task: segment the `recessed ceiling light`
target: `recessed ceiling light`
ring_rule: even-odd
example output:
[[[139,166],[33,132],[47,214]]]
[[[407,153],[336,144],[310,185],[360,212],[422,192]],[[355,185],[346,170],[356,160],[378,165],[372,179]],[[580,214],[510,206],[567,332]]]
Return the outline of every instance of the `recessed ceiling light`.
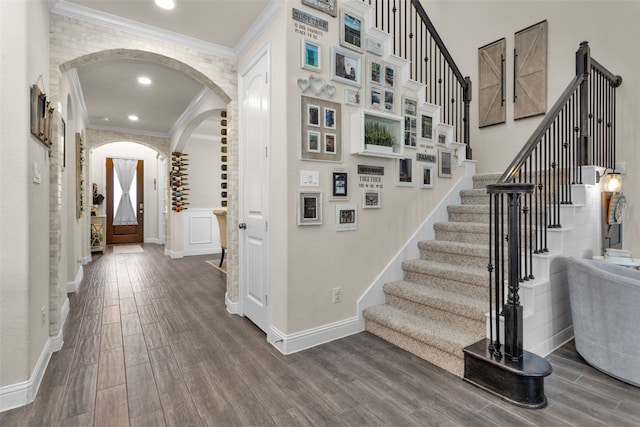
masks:
[[[130,121],[137,121],[139,119],[138,116],[134,115],[129,115],[128,118]]]
[[[139,76],[137,79],[137,80],[141,85],[145,85],[146,86],[151,84],[152,83],[151,79],[145,76]]]
[[[156,5],[164,9],[170,10],[175,8],[175,4],[174,0],[155,0]]]

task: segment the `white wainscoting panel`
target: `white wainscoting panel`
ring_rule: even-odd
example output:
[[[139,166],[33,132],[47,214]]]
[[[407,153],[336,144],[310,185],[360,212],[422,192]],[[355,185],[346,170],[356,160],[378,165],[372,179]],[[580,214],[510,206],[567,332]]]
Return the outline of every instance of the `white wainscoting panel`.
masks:
[[[184,238],[183,253],[184,256],[200,255],[221,253],[220,236],[216,217],[213,213],[213,208],[206,208],[202,209],[190,209],[182,211],[183,219],[183,234]]]

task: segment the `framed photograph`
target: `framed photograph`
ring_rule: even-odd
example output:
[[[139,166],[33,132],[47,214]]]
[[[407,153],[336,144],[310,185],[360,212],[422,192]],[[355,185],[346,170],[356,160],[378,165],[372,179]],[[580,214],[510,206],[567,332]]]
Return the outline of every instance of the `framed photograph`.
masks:
[[[348,89],[345,89],[345,104],[350,105],[356,106],[360,106],[360,94],[359,90],[355,90],[346,88]]]
[[[322,192],[300,192],[299,194],[297,214],[297,225],[318,225],[322,224]]]
[[[381,194],[379,190],[363,189],[362,194],[362,205],[363,209],[367,209],[380,208],[381,206]]]
[[[302,0],[302,4],[313,8],[321,11],[330,15],[334,17],[336,16],[336,0]]]
[[[445,177],[447,178],[452,176],[452,159],[453,153],[448,150],[438,150],[439,152],[438,159],[439,163],[438,174],[439,177]]]
[[[336,110],[332,108],[325,107],[324,110],[324,127],[327,129],[336,129]]]
[[[433,140],[433,120],[431,116],[422,114],[424,115],[421,115],[421,138],[431,140]]]
[[[324,135],[324,152],[330,154],[335,154],[336,152],[336,134],[326,133]]]
[[[321,72],[321,47],[319,44],[303,39],[301,42],[301,67],[308,70],[317,72]]]
[[[369,91],[369,107],[376,109],[381,109],[383,104],[382,103],[383,98],[384,94],[382,88],[375,86],[370,86]]]
[[[308,104],[307,107],[307,125],[319,127],[320,125],[320,108],[318,105]]]
[[[348,173],[345,171],[333,171],[332,174],[332,197],[344,199],[348,198]]]
[[[437,142],[440,144],[446,144],[447,140],[446,134],[442,133],[438,133],[437,136]]]
[[[321,152],[320,147],[320,132],[316,131],[310,131],[312,130],[308,131],[307,140],[307,151],[310,152],[315,153],[319,153]]]
[[[409,116],[413,116],[415,117],[417,113],[417,100],[416,100],[412,98],[404,98],[403,103],[403,114]]]
[[[395,87],[395,79],[396,77],[395,70],[392,66],[385,65],[384,72],[384,82],[385,86],[393,88]]]
[[[409,158],[401,158],[397,160],[397,184],[400,186],[413,186],[413,159]]]
[[[382,56],[384,52],[383,42],[380,40],[371,37],[367,37],[366,39],[365,46],[366,46],[365,50],[370,53],[372,53],[378,56]]]
[[[340,45],[359,52],[363,52],[363,44],[364,36],[363,38],[364,25],[362,16],[348,9],[342,8],[340,15]]]
[[[428,189],[433,188],[433,167],[426,164],[421,164],[420,187],[422,188],[426,188]]]
[[[346,84],[359,87],[361,84],[361,56],[346,49],[336,46],[331,46],[331,70],[332,80]]]
[[[410,116],[404,116],[404,147],[415,148],[417,147],[417,118]]]
[[[393,91],[389,90],[385,90],[384,93],[384,110],[386,111],[393,112],[395,109],[395,95]]]
[[[336,207],[336,231],[352,231],[357,229],[357,208],[355,204],[337,204]]]
[[[324,99],[315,98],[307,96],[301,96],[300,117],[300,159],[305,160],[337,162],[342,161],[342,149],[341,136],[342,132],[341,121],[341,104]]]
[[[382,63],[374,59],[369,61],[369,77],[368,82],[378,85],[383,85],[383,71],[384,67],[383,67]]]

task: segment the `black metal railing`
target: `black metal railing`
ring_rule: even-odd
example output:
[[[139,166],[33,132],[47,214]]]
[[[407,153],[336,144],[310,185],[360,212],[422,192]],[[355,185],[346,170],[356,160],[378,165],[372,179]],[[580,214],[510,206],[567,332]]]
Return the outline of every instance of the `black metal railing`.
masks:
[[[410,69],[409,78],[426,85],[426,101],[441,107],[441,121],[454,127],[454,141],[466,143],[466,158],[471,159],[469,107],[471,100],[471,79],[463,76],[421,4],[419,0],[362,0],[375,8],[374,24],[376,28],[393,36],[392,54],[399,56],[410,61]]]
[[[520,282],[533,279],[533,255],[549,252],[547,229],[561,227],[561,205],[572,203],[570,184],[582,184],[582,165],[593,165],[615,169],[615,156],[616,88],[620,86],[622,78],[611,73],[591,57],[588,43],[583,41],[576,53],[576,75],[496,184],[487,186],[490,197],[490,260],[488,266],[490,278],[490,310],[492,317],[490,332],[490,350],[495,357],[501,358],[503,353],[514,361],[522,358],[522,309],[518,295]],[[504,319],[504,349],[501,340],[500,317]],[[507,225],[503,223],[504,214],[508,218]]]

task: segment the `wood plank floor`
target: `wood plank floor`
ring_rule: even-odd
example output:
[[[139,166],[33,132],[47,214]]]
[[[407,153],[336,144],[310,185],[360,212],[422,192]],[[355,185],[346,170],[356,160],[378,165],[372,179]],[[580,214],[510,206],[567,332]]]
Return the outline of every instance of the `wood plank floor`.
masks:
[[[64,348],[53,355],[35,401],[30,405],[0,414],[1,426],[337,426],[510,426],[521,425],[568,426],[640,426],[640,389],[611,378],[588,366],[575,351],[572,341],[548,356],[555,372],[545,381],[549,405],[541,411],[516,408],[430,364],[365,332],[285,357],[265,341],[265,335],[246,319],[227,313],[224,305],[225,275],[205,262],[211,255],[172,260],[164,255],[162,246],[146,244],[143,253],[113,255],[110,248],[87,265],[80,291],[70,296],[70,314],[64,328]]]

